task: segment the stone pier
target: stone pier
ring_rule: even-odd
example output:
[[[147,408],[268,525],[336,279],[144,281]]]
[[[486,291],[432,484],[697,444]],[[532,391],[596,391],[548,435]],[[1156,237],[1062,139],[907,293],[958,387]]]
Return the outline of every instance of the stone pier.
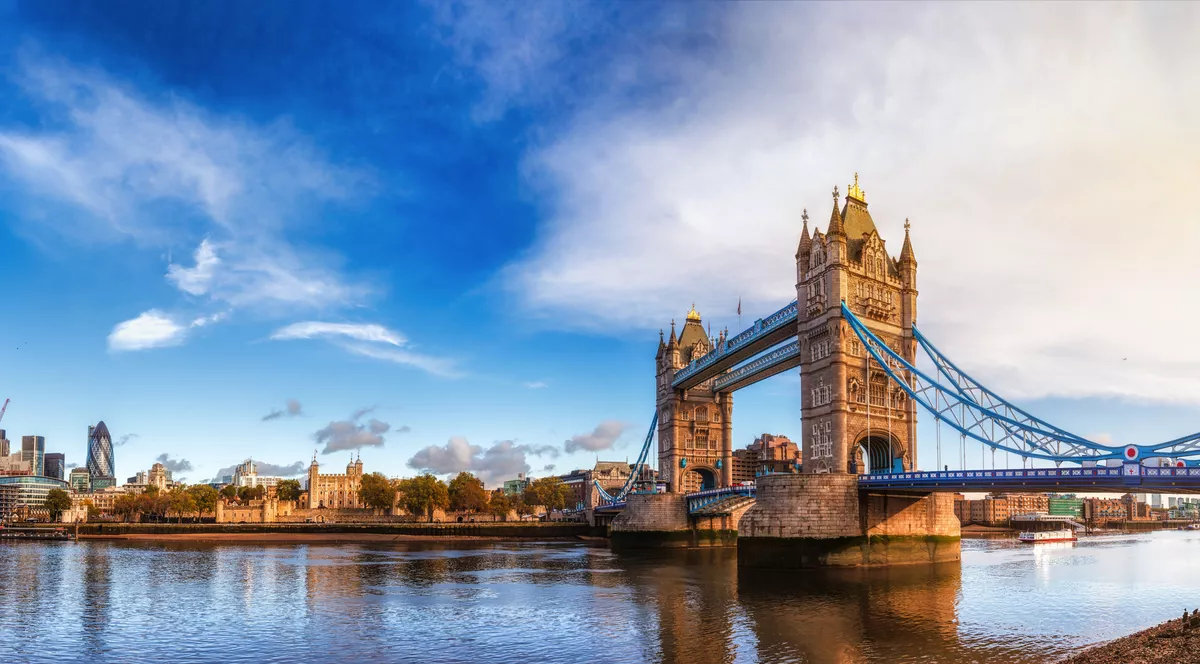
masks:
[[[868,492],[859,490],[856,476],[849,474],[780,474],[760,477],[757,482],[757,502],[744,515],[739,523],[738,562],[740,567],[776,569],[832,566],[837,567],[875,566],[956,561],[960,559],[960,524],[953,510],[953,497],[949,494]]]
[[[609,535],[612,546],[619,549],[681,547],[733,546],[737,539],[736,515],[732,516],[700,519],[697,524],[688,514],[686,497],[682,494],[662,493],[664,494],[634,495],[628,496],[625,509],[610,523]]]

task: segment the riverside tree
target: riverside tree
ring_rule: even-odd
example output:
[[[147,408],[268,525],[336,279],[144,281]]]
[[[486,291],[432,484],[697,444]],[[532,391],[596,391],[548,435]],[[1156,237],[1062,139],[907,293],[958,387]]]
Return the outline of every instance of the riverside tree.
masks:
[[[512,502],[502,489],[496,489],[490,495],[487,507],[487,512],[493,516],[507,521],[507,515],[513,508]]]
[[[433,522],[433,513],[435,509],[440,508],[445,509],[449,504],[448,488],[446,484],[431,474],[425,474],[420,476],[400,481],[400,490],[403,495],[403,502],[407,510],[414,515],[425,514],[429,522]]]
[[[71,496],[65,490],[58,488],[53,488],[48,491],[45,503],[45,506],[50,513],[52,521],[58,521],[62,513],[70,509],[72,504]]]
[[[488,496],[482,481],[469,472],[462,471],[449,484],[448,489],[450,510],[458,511],[481,512],[488,506]]]
[[[301,492],[301,485],[299,481],[295,479],[288,479],[280,481],[276,486],[277,496],[280,500],[294,501],[298,500]]]
[[[531,506],[543,506],[549,511],[563,509],[573,502],[574,495],[572,490],[557,477],[538,478],[532,482],[525,488],[523,496],[524,502]]]
[[[230,501],[238,500],[238,488],[230,484],[223,486],[219,492],[220,498]]]
[[[359,492],[359,497],[367,507],[379,510],[391,508],[396,493],[396,489],[392,482],[380,472],[373,472],[362,477]]]
[[[195,510],[202,514],[214,512],[218,495],[217,491],[212,487],[206,484],[199,484],[187,487],[187,492],[191,497],[195,504]]]
[[[197,504],[191,493],[184,489],[174,489],[168,493],[167,498],[168,509],[177,516],[177,520],[181,523],[184,515],[197,511]]]

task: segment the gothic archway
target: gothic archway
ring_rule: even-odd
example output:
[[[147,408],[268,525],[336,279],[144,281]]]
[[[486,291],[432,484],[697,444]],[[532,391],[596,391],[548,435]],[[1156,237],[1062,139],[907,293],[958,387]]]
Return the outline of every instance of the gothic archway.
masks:
[[[874,432],[870,435],[861,437],[855,448],[855,459],[858,473],[886,473],[893,472],[894,467],[892,459],[902,459],[902,448],[894,438],[889,443],[888,434]]]
[[[705,468],[691,468],[685,472],[683,480],[683,486],[684,492],[692,492],[717,488],[716,475],[711,469]]]

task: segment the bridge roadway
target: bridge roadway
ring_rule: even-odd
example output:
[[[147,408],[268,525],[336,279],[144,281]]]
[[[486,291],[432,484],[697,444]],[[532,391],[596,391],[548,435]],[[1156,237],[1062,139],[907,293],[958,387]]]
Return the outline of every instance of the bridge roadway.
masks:
[[[1121,493],[1200,493],[1200,467],[1147,467],[1133,462],[1118,467],[1002,469],[867,474],[859,477],[859,489],[873,489],[893,491],[946,492],[979,492],[999,490],[1020,491],[1059,491]]]
[[[1001,490],[1112,493],[1167,493],[1200,494],[1200,467],[1147,467],[1132,463],[1117,467],[1069,468],[993,469],[864,474],[859,476],[858,485],[862,490],[885,490],[891,492],[987,492]],[[698,514],[718,508],[722,502],[755,497],[757,491],[753,485],[738,485],[686,494],[689,514]],[[596,507],[596,512],[615,513],[625,509],[624,501]]]

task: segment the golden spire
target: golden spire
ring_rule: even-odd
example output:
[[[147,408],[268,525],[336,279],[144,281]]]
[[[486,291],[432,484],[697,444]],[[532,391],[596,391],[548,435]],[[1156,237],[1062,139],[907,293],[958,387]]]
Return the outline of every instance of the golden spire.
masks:
[[[692,321],[700,321],[702,316],[696,311],[694,301],[690,310],[687,315],[687,320]]]
[[[859,186],[858,181],[859,180],[857,171],[854,175],[854,183],[848,186],[848,190],[847,193],[848,197],[855,199],[861,202],[865,202],[865,193]]]

